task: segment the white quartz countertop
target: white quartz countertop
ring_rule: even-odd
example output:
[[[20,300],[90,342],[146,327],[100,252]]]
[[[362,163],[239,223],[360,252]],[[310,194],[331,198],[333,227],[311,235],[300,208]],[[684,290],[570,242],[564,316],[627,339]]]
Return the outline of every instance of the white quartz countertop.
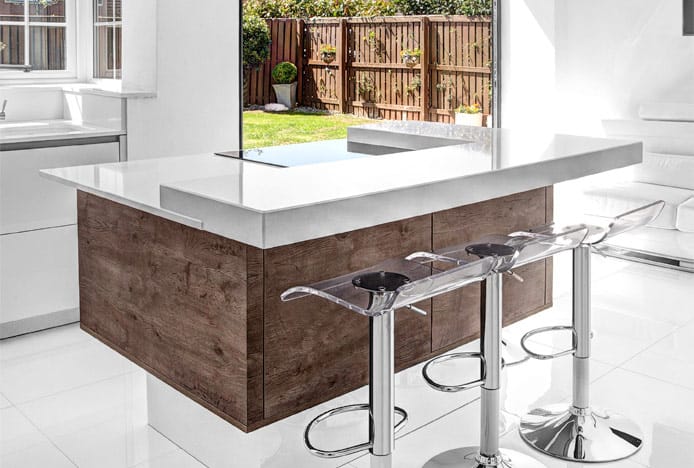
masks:
[[[384,145],[414,137],[405,147],[420,144],[417,135],[448,145],[378,156],[370,156],[283,168],[207,154],[191,156],[45,170],[44,175],[92,193],[261,248],[269,248],[385,223],[503,196],[638,163],[642,158],[642,145],[638,142],[423,123],[393,122],[360,126],[350,140]]]
[[[0,122],[0,144],[21,143],[88,138],[123,135],[125,131],[112,129],[84,123],[79,123],[68,120],[34,120],[32,121],[14,121]]]

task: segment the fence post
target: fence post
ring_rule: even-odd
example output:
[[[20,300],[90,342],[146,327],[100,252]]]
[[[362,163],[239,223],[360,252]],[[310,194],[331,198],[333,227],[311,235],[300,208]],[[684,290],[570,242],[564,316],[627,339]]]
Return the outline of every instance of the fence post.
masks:
[[[304,67],[305,54],[304,51],[304,19],[296,19],[296,29],[295,33],[296,49],[297,82],[297,105],[303,105]]]
[[[420,61],[420,78],[421,82],[420,93],[420,103],[421,107],[420,114],[420,120],[425,121],[429,121],[429,93],[430,73],[429,69],[430,59],[432,51],[430,49],[430,21],[428,17],[421,17],[420,36],[420,45],[422,53],[422,57]]]
[[[337,49],[338,51],[338,76],[336,86],[337,84],[338,112],[341,113],[346,113],[347,109],[347,95],[346,91],[347,73],[347,47],[348,43],[347,36],[347,21],[345,18],[341,18],[339,22],[338,41]]]

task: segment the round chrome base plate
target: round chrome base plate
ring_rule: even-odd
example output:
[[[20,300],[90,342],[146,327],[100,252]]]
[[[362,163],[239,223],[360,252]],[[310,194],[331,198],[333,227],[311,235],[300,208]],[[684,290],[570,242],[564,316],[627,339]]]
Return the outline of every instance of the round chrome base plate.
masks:
[[[424,468],[547,468],[541,462],[529,456],[513,450],[501,449],[502,458],[493,460],[483,460],[478,457],[479,453],[479,447],[462,447],[444,452],[430,459],[424,466]]]
[[[536,409],[522,417],[520,425],[520,435],[532,447],[548,455],[570,461],[589,462],[607,462],[623,459],[632,455],[640,449],[643,443],[643,433],[634,422],[619,415],[606,413],[593,409],[583,410],[569,409],[563,404]]]

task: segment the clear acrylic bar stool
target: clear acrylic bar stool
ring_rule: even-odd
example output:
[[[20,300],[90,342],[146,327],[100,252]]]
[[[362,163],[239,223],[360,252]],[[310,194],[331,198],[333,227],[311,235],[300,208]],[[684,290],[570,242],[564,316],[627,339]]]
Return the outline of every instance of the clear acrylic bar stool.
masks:
[[[521,347],[534,359],[550,359],[573,354],[573,385],[571,405],[553,405],[532,410],[521,419],[520,436],[532,447],[548,455],[566,460],[585,462],[607,462],[622,459],[634,454],[643,444],[643,433],[635,423],[625,417],[591,408],[590,402],[591,312],[591,272],[590,253],[602,242],[619,234],[645,225],[653,221],[663,209],[664,202],[659,201],[619,215],[602,225],[590,225],[587,238],[573,250],[573,296],[572,325],[544,327],[533,330],[522,336]],[[560,330],[570,330],[573,334],[573,343],[570,349],[549,355],[533,352],[527,342],[533,335]],[[535,235],[541,236],[552,235],[555,228],[551,225],[534,229],[529,233],[519,233],[520,236]]]
[[[427,314],[412,304],[476,282],[482,282],[490,273],[494,265],[494,259],[482,259],[460,265],[444,272],[436,270],[429,265],[403,259],[393,259],[369,268],[308,286],[297,286],[286,291],[281,295],[283,302],[314,295],[337,304],[359,314],[369,317],[370,347],[369,403],[345,406],[332,409],[317,416],[307,426],[304,435],[305,445],[311,453],[319,457],[330,458],[344,456],[365,450],[378,457],[389,457],[394,450],[394,434],[406,424],[408,416],[406,410],[394,406],[394,310],[406,308],[418,313]],[[333,416],[354,411],[369,411],[369,428],[368,441],[348,447],[334,450],[316,448],[311,441],[311,433],[319,423]],[[401,418],[395,424],[395,413]]]
[[[444,249],[434,254],[415,254],[419,256],[427,256],[433,260],[456,263],[467,261],[470,257],[492,258],[496,260],[493,274],[486,279],[485,292],[485,308],[481,344],[481,353],[458,353],[440,356],[428,362],[423,369],[424,379],[435,389],[446,392],[455,392],[481,386],[480,445],[453,449],[435,456],[425,464],[425,468],[453,467],[458,468],[486,467],[521,468],[542,468],[544,464],[519,452],[499,448],[501,414],[500,405],[501,371],[504,364],[501,353],[502,305],[502,274],[514,275],[512,268],[531,263],[574,248],[581,243],[587,234],[588,228],[582,225],[567,228],[552,235],[541,238],[534,236],[488,236],[477,243]],[[439,363],[460,358],[478,358],[481,363],[481,379],[458,385],[446,385],[436,382],[429,374],[431,367]]]

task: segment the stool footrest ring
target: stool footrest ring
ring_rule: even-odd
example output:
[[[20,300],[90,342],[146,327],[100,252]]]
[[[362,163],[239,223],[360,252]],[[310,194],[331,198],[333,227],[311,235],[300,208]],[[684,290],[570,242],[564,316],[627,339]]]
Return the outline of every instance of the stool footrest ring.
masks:
[[[575,329],[571,326],[549,326],[535,329],[528,332],[521,338],[520,343],[524,351],[531,357],[538,360],[544,360],[553,359],[575,353],[576,348],[572,346],[572,347],[566,350],[551,354],[547,354],[535,353],[529,349],[526,343],[527,340],[536,335],[549,332],[570,330],[574,336],[574,340],[576,336]]]
[[[530,359],[530,355],[525,354],[521,357],[517,357],[511,354],[511,348],[505,339],[502,339],[502,355],[506,353],[508,357],[515,357],[516,359],[512,361],[506,358],[503,358],[503,367],[509,367],[516,366],[522,364],[526,362]]]
[[[482,385],[486,376],[486,363],[483,355],[478,352],[464,352],[460,353],[456,353],[443,355],[430,360],[422,369],[422,374],[426,382],[434,389],[444,392],[457,392],[478,387]],[[481,375],[480,379],[467,382],[457,385],[446,385],[438,383],[430,377],[428,372],[431,365],[438,364],[451,360],[458,359],[465,359],[468,358],[475,358],[480,360],[482,364]]]
[[[374,444],[370,441],[340,449],[330,450],[319,449],[312,444],[310,440],[310,433],[315,426],[331,417],[342,414],[355,411],[370,411],[370,404],[353,404],[331,409],[315,417],[307,426],[304,433],[304,442],[307,449],[313,454],[319,457],[326,458],[333,458],[350,455],[358,452],[370,449]],[[403,409],[395,406],[394,412],[403,418],[394,426],[394,432],[397,432],[404,427],[408,419],[408,413]]]

